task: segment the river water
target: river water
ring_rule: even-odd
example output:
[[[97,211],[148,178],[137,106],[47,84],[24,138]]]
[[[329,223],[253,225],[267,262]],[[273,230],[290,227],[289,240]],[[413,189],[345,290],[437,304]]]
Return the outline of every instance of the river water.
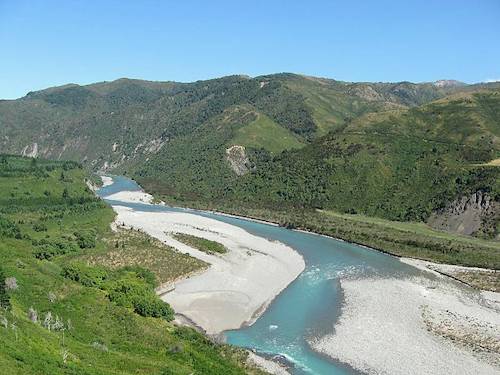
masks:
[[[358,374],[355,370],[343,364],[327,358],[311,350],[309,342],[334,331],[334,325],[340,314],[343,300],[339,280],[344,277],[368,277],[372,276],[401,277],[420,274],[418,270],[401,262],[397,258],[353,244],[330,238],[243,219],[205,212],[157,205],[112,201],[104,197],[117,192],[142,190],[135,182],[125,177],[113,176],[113,184],[102,188],[97,193],[109,203],[130,207],[138,211],[188,212],[215,219],[240,227],[253,234],[284,243],[298,251],[304,258],[306,267],[302,274],[279,295],[274,300],[266,311],[252,326],[225,332],[228,343],[251,349],[269,356],[281,356],[294,366],[290,370],[294,374],[319,374],[323,375],[350,374]]]

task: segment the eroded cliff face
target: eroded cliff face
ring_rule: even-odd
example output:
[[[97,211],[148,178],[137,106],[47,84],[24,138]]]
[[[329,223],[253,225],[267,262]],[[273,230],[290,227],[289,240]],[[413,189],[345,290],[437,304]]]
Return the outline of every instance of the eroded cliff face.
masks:
[[[226,157],[229,162],[231,168],[237,176],[241,176],[245,174],[249,171],[250,162],[246,154],[244,146],[235,145],[226,149]]]
[[[444,209],[432,214],[428,221],[429,225],[436,229],[467,235],[478,235],[490,237],[498,237],[497,229],[497,225],[500,218],[500,203],[496,201],[486,193],[478,191],[469,196],[464,196],[454,201]]]

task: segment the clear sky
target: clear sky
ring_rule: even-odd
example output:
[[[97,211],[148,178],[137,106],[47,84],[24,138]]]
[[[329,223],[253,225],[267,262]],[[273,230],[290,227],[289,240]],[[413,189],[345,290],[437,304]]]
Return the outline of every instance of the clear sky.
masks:
[[[430,81],[447,78],[471,82],[500,79],[500,0],[390,0],[256,1],[181,0],[175,1],[113,0],[0,0],[0,98],[17,98],[30,91],[71,82],[82,84],[125,77],[158,80],[190,81],[217,77],[230,74],[247,74],[252,76],[280,72],[292,72],[351,81]]]

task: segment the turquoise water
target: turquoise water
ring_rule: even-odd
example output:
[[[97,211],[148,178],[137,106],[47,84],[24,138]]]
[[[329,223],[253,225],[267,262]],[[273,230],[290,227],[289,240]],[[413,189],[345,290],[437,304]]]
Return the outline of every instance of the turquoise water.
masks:
[[[332,333],[342,305],[342,293],[339,287],[340,277],[391,276],[406,276],[420,273],[416,269],[400,262],[395,258],[388,255],[352,244],[326,237],[291,230],[262,223],[210,213],[155,205],[148,205],[137,203],[125,203],[107,200],[107,202],[127,206],[139,211],[177,211],[188,212],[215,219],[238,226],[256,235],[283,242],[298,251],[304,258],[306,265],[305,271],[277,297],[265,312],[251,327],[225,332],[228,343],[247,348],[272,356],[279,355],[286,358],[293,365],[292,374],[357,374],[352,368],[329,359],[311,350],[308,341]],[[122,190],[140,190],[139,186],[133,181],[124,177],[114,177],[114,183],[100,190],[98,194],[103,197]]]

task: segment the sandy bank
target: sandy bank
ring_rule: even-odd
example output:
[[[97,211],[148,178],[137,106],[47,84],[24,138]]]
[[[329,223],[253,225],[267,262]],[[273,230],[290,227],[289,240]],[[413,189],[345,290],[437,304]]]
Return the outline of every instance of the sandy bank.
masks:
[[[480,293],[459,287],[454,283],[443,280],[432,280],[421,276],[410,279],[366,279],[341,281],[345,299],[340,318],[336,325],[334,333],[311,343],[314,349],[370,374],[497,374],[500,370],[500,315],[498,311],[485,303]]]
[[[258,355],[250,351],[249,352],[247,361],[252,364],[258,367],[271,374],[276,375],[290,375],[290,373],[283,367],[279,364]]]
[[[418,268],[432,273],[438,275],[449,277],[475,288],[483,290],[483,296],[489,296],[498,302],[500,302],[500,271],[491,269],[436,263],[428,261],[402,257],[400,261]]]
[[[255,236],[238,227],[189,213],[179,212],[151,212],[137,211],[118,205],[113,207],[117,213],[116,221],[132,227],[141,229],[150,235],[179,250],[211,264],[210,268],[204,273],[177,282],[173,291],[162,296],[174,309],[205,329],[209,334],[218,333],[224,330],[239,328],[244,322],[251,322],[256,318],[255,314],[260,311],[282,290],[301,273],[305,266],[303,258],[296,252],[283,244]],[[174,239],[170,234],[174,232],[186,233],[223,243],[230,251],[223,255],[210,255],[192,248]],[[142,192],[121,192],[108,197],[115,200],[124,196],[133,199],[143,199]]]
[[[103,182],[102,187],[105,187],[110,185],[113,184],[113,179],[111,177],[102,175],[100,177],[102,181]]]
[[[107,199],[129,203],[137,203],[152,204],[153,196],[149,194],[142,191],[122,191],[106,196],[106,200]]]

